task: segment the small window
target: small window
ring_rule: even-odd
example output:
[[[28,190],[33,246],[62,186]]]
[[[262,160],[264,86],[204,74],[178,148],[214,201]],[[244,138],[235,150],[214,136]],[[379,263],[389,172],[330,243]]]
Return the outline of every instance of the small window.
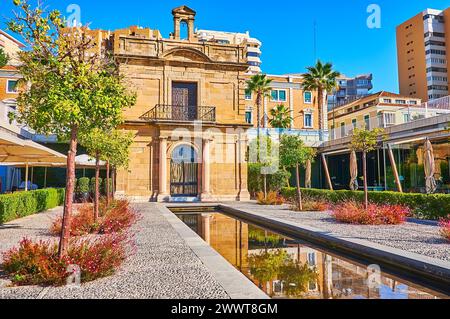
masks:
[[[395,103],[398,104],[406,104],[406,101],[404,100],[395,100]]]
[[[286,91],[284,90],[272,90],[271,93],[271,101],[278,102],[286,102]]]
[[[317,282],[313,281],[310,281],[309,285],[308,289],[309,287],[309,291],[317,291]]]
[[[406,123],[410,122],[410,114],[405,114],[403,115],[404,123]]]
[[[365,125],[365,129],[368,130],[370,130],[370,116],[368,115],[367,114],[364,118]]]
[[[357,127],[357,119],[353,119],[352,121],[352,125],[355,130]]]
[[[392,104],[392,99],[383,99],[383,102],[388,104]]]
[[[246,91],[245,96],[245,100],[252,100],[252,92],[247,93]]]
[[[308,253],[308,265],[311,266],[316,266],[317,262],[316,264],[316,254],[314,253]]]
[[[414,100],[410,100],[409,103],[411,105],[417,105],[418,104],[417,101]]]
[[[304,120],[304,124],[305,128],[313,128],[313,115],[309,113],[307,113],[306,115],[305,113]]]
[[[395,125],[396,123],[395,113],[384,113],[384,121],[385,127]]]
[[[306,91],[308,92],[304,92],[304,103],[307,104],[312,104],[312,92]]]
[[[341,128],[340,126],[341,132],[341,137],[345,137],[346,135],[346,130],[345,123],[341,123]]]
[[[247,124],[252,124],[253,122],[252,116],[252,112],[251,111],[247,111],[245,114],[245,120]]]
[[[18,81],[16,80],[8,80],[7,83],[7,93],[15,93],[19,92],[17,90],[17,85]]]

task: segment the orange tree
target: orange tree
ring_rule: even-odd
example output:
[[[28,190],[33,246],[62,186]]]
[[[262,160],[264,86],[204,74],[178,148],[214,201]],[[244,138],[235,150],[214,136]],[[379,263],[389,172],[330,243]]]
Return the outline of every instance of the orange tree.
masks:
[[[353,151],[362,153],[363,161],[363,171],[364,187],[365,199],[364,201],[365,209],[367,209],[369,204],[368,197],[367,169],[367,154],[375,149],[379,141],[379,139],[384,140],[384,129],[380,128],[376,128],[372,130],[369,130],[356,128],[354,129],[351,141],[350,148]]]
[[[94,50],[97,45],[86,28],[65,28],[63,18],[58,10],[46,11],[41,4],[34,8],[28,0],[14,0],[17,11],[7,23],[8,29],[21,35],[29,48],[19,54],[20,65],[19,69],[26,84],[17,99],[18,110],[17,119],[19,123],[25,123],[39,134],[54,134],[69,141],[70,145],[67,160],[66,196],[64,210],[62,231],[59,248],[59,256],[63,257],[67,252],[69,240],[75,177],[75,159],[77,152],[79,134],[87,133],[94,129],[108,129],[116,127],[122,122],[123,109],[133,105],[137,97],[127,90],[112,58],[99,50]]]
[[[115,130],[104,131],[97,128],[87,133],[80,136],[80,144],[85,147],[89,155],[96,159],[95,172],[95,181],[94,204],[94,218],[97,223],[99,215],[99,203],[100,193],[99,186],[100,164],[101,160],[105,161],[110,164],[115,169],[122,167],[128,167],[129,159],[129,149],[133,141],[133,133],[114,129]],[[109,174],[107,174],[107,189],[106,193],[107,201],[109,205],[111,192],[109,188]]]
[[[303,141],[299,136],[291,135],[284,135],[281,137],[280,152],[280,162],[284,167],[296,169],[296,178],[297,200],[298,209],[301,211],[303,210],[302,196],[300,180],[300,167],[306,165],[307,161],[314,160],[316,155],[316,151],[312,148],[305,145]]]
[[[134,135],[132,132],[128,132],[120,130],[112,130],[109,135],[106,145],[107,147],[104,152],[103,159],[112,167],[113,171],[113,177],[116,170],[120,168],[128,168],[129,162],[129,156],[130,148],[132,144],[134,139]],[[108,171],[107,178],[107,202],[109,203],[111,198],[111,194],[115,191],[110,189],[110,175]]]
[[[99,187],[100,163],[103,154],[106,153],[108,146],[108,141],[110,137],[108,132],[96,128],[85,134],[80,135],[80,144],[85,147],[88,153],[91,157],[95,158],[95,180],[94,203],[94,221],[97,222],[99,217],[99,205],[100,191]]]

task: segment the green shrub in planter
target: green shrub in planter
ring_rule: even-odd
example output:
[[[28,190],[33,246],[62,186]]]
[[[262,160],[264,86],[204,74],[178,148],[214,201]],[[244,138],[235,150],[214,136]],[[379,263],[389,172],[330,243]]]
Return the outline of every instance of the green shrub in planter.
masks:
[[[372,203],[379,204],[384,204],[401,205],[409,207],[413,212],[415,217],[425,219],[437,220],[444,217],[448,216],[450,212],[450,195],[444,194],[434,194],[430,195],[417,193],[380,192],[369,192],[369,199]],[[314,199],[315,198],[323,199],[332,204],[339,203],[344,201],[353,200],[361,203],[364,199],[364,193],[359,191],[355,192],[346,190],[335,191],[314,189],[303,189],[302,191],[304,195]],[[288,200],[294,200],[296,196],[296,192],[295,188],[284,188],[282,191],[283,196]]]
[[[85,177],[78,179],[77,183],[76,192],[80,194],[89,193],[90,189],[90,179]]]
[[[258,192],[264,191],[264,186],[263,177],[261,173],[262,164],[252,163],[248,165],[248,189],[252,196],[256,196]],[[279,192],[284,187],[288,186],[288,181],[291,177],[291,173],[280,169],[276,173],[271,175],[267,175],[267,187],[269,191]]]
[[[90,186],[90,191],[93,195],[95,192],[95,177],[93,177],[92,179],[91,177]],[[103,183],[103,179],[101,178],[99,178],[99,188],[101,194],[102,191]]]
[[[90,179],[85,177],[78,179],[77,185],[76,188],[77,199],[82,202],[86,202],[89,200],[90,190]]]
[[[64,189],[44,189],[40,190],[27,192],[19,192],[12,194],[0,195],[0,224],[2,224],[10,221],[54,208],[63,204],[65,197],[65,193]]]
[[[106,196],[107,192],[107,182],[108,184],[106,177],[103,181],[102,186],[100,189],[102,194]],[[111,187],[113,187],[112,178],[110,178],[109,181],[110,192],[112,192],[113,188]]]

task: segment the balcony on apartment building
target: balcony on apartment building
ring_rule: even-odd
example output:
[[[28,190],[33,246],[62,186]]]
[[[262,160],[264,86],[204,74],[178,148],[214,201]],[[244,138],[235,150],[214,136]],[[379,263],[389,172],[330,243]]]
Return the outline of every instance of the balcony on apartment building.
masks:
[[[168,105],[158,104],[152,109],[148,112],[141,116],[141,120],[152,122],[171,122],[182,123],[193,122],[198,121],[208,123],[216,123],[216,108],[211,106],[196,106],[174,105]]]

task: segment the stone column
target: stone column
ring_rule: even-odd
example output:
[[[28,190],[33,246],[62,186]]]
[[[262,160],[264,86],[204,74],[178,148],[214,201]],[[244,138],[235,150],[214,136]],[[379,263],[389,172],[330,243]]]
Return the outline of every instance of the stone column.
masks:
[[[210,145],[212,140],[208,138],[207,138],[203,140],[202,166],[202,189],[201,200],[204,201],[210,199],[211,199],[210,178],[211,178],[210,173]]]
[[[190,41],[194,41],[195,37],[194,23],[194,19],[189,19],[188,22],[188,40]]]
[[[209,244],[211,243],[210,224],[211,215],[209,214],[201,214],[200,218],[201,224],[201,232],[202,236],[201,236],[204,240],[206,242]]]
[[[180,25],[181,23],[179,18],[175,17],[174,18],[174,31],[173,36],[175,40],[179,40],[180,38]]]
[[[246,135],[239,134],[237,138],[237,154],[236,158],[239,170],[238,174],[239,182],[239,192],[236,200],[241,201],[249,201],[251,196],[248,190],[247,171],[247,164],[245,158],[246,150],[248,142]]]
[[[160,140],[159,166],[159,195],[160,201],[164,200],[166,196],[168,196],[169,195],[167,189],[167,138],[165,137],[161,137]]]

